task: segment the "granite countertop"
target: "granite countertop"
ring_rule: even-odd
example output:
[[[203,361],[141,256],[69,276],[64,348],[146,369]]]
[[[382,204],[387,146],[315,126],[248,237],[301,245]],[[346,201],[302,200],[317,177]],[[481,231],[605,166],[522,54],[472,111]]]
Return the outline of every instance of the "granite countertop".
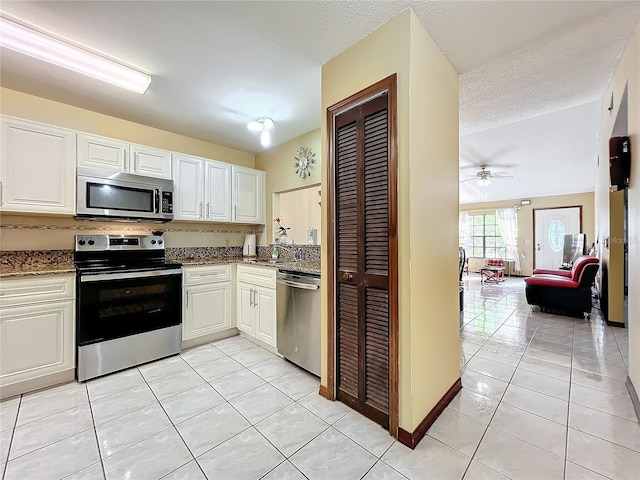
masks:
[[[23,277],[49,275],[75,274],[76,270],[74,264],[68,264],[42,265],[33,265],[29,264],[19,265],[2,265],[0,268],[0,279],[6,279],[16,277]]]
[[[281,261],[273,262],[269,260],[245,260],[241,258],[226,258],[213,257],[209,258],[191,258],[177,260],[185,266],[210,265],[224,265],[229,264],[248,265],[295,271],[306,273],[321,274],[320,262],[308,261],[299,261],[295,262]]]
[[[47,275],[58,274],[74,274],[76,270],[73,261],[73,250],[26,250],[24,251],[4,251],[0,252],[0,278],[4,279],[9,278]]]
[[[246,260],[236,254],[240,253],[239,247],[223,247],[215,248],[205,247],[203,248],[189,248],[173,249],[167,256],[168,260],[176,261],[186,266],[205,265],[220,265],[243,264],[308,273],[321,274],[319,254],[305,261],[293,261],[286,257],[274,262],[267,258]],[[71,274],[75,273],[72,250],[32,250],[30,251],[14,251],[0,252],[0,278],[25,277],[58,274]]]

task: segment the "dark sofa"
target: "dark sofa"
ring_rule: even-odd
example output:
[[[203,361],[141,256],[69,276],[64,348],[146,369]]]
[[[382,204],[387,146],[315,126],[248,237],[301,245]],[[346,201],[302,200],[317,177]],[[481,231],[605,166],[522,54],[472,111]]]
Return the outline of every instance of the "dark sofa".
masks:
[[[525,290],[528,305],[536,305],[545,310],[564,312],[570,315],[588,317],[591,311],[591,288],[599,267],[599,262],[596,257],[586,256],[580,256],[575,260],[571,271],[561,270],[552,270],[536,269],[532,276],[525,278],[526,285]]]

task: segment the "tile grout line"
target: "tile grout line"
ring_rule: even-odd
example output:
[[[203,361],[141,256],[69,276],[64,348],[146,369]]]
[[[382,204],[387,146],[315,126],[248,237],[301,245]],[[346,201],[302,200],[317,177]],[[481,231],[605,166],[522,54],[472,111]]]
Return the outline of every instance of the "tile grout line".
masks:
[[[21,405],[22,407],[23,393],[19,397],[18,406],[13,424],[11,435],[9,442],[9,447],[7,451],[6,461],[2,468],[2,479],[4,480],[8,468],[11,451],[11,447],[13,446],[13,441],[15,434],[15,430],[17,427],[17,422],[19,417],[20,411]]]
[[[492,421],[496,414],[500,406],[508,388],[518,367],[524,356],[524,353],[520,358],[519,362],[511,376],[509,382],[506,382],[507,386],[503,392],[494,411],[491,416],[482,435],[471,456],[470,455],[470,460],[465,469],[463,473],[462,478],[464,478],[468,471],[471,465],[474,460],[482,442],[488,431]],[[502,327],[509,317],[507,317],[501,325]],[[536,332],[539,325],[539,321],[536,327]],[[482,463],[477,460],[479,464]],[[486,466],[490,469],[491,467]]]

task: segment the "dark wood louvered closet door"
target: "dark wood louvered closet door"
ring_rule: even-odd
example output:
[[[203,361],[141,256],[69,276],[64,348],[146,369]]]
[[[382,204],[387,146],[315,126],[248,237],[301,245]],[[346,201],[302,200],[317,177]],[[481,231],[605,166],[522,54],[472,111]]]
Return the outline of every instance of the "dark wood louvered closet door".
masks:
[[[335,119],[335,197],[336,230],[335,235],[336,259],[336,358],[337,398],[385,427],[389,426],[389,332],[389,149],[388,94],[384,93],[339,115]]]

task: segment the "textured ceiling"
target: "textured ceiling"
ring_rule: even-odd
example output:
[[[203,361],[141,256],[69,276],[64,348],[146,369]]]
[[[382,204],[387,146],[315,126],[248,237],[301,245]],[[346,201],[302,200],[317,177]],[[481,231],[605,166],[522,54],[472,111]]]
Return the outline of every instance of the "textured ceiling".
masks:
[[[489,186],[482,193],[468,181],[461,186],[461,202],[510,198],[504,195],[536,196],[594,189],[593,175],[573,185],[550,182],[544,176],[566,178],[576,172],[591,172],[595,166],[601,98],[621,53],[640,17],[640,2],[596,1],[296,1],[162,1],[149,2],[127,1],[1,1],[1,12],[140,68],[152,74],[151,88],[142,97],[9,52],[1,51],[0,78],[3,86],[254,153],[261,150],[258,137],[245,130],[246,122],[264,114],[275,119],[274,144],[282,143],[320,126],[320,66],[406,8],[411,7],[460,75],[461,164],[483,158],[483,163],[507,162],[513,178],[506,187]],[[565,152],[561,162],[554,152]],[[538,168],[547,161],[550,169]]]

